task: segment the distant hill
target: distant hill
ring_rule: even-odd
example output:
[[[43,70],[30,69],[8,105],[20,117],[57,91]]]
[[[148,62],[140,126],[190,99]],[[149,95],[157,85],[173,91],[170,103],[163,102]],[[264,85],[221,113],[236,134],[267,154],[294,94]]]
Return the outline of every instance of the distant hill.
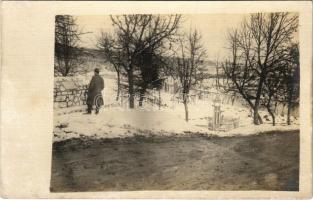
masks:
[[[94,63],[95,66],[97,63],[101,65],[105,65],[105,68],[111,71],[114,71],[114,69],[108,61],[104,59],[103,53],[100,50],[96,49],[86,48],[82,48],[84,54],[84,58],[85,56],[87,58],[88,62]],[[208,59],[206,60],[203,63],[205,67],[204,73],[205,73],[211,76],[214,75],[216,75],[216,65],[214,61]],[[166,57],[165,59],[171,59],[170,57]],[[219,72],[222,72],[221,68],[220,70],[219,68]]]

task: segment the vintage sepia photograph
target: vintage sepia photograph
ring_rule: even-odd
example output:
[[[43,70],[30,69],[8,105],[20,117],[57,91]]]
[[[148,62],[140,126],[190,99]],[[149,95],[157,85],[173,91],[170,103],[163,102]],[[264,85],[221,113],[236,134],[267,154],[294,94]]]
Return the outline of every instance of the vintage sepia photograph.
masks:
[[[185,190],[202,191],[256,191],[299,191],[300,123],[299,109],[300,105],[300,83],[299,12],[260,12],[259,13],[179,14],[78,15],[55,15],[54,56],[53,129],[50,192],[54,193],[65,192],[129,191],[181,191]]]

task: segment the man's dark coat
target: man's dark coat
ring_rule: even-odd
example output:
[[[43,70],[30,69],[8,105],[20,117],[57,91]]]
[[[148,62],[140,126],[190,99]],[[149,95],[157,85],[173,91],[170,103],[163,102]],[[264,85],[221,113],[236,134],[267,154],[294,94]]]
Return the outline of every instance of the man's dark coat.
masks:
[[[103,104],[103,100],[101,92],[104,88],[104,81],[102,77],[97,74],[93,76],[91,82],[90,82],[88,90],[87,105],[95,105],[96,101],[97,101],[98,106],[104,105]]]

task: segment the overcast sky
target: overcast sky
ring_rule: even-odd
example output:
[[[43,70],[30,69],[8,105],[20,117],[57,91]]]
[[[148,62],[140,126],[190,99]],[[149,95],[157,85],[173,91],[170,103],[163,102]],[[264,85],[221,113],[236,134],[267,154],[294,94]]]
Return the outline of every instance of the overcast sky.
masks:
[[[183,15],[183,22],[181,28],[185,31],[195,28],[202,34],[203,43],[207,50],[209,59],[223,58],[227,54],[226,43],[226,35],[228,30],[237,26],[241,23],[245,15],[239,14],[199,14],[197,15]],[[83,29],[84,32],[92,32],[87,34],[82,35],[81,40],[81,46],[91,48],[95,48],[96,46],[97,37],[99,37],[101,30],[112,32],[112,24],[109,15],[97,16],[76,16],[79,27]]]

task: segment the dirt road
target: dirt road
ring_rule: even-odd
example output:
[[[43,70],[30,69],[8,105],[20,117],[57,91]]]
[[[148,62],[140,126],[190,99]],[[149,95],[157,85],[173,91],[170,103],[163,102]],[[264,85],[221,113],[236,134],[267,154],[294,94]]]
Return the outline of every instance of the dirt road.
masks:
[[[293,191],[298,190],[299,158],[299,130],[286,133],[264,133],[259,135],[240,137],[228,137],[224,138],[199,136],[179,137],[137,137],[122,139],[104,139],[100,140],[76,139],[55,143],[53,149],[51,192],[81,191],[136,190],[288,190]]]

